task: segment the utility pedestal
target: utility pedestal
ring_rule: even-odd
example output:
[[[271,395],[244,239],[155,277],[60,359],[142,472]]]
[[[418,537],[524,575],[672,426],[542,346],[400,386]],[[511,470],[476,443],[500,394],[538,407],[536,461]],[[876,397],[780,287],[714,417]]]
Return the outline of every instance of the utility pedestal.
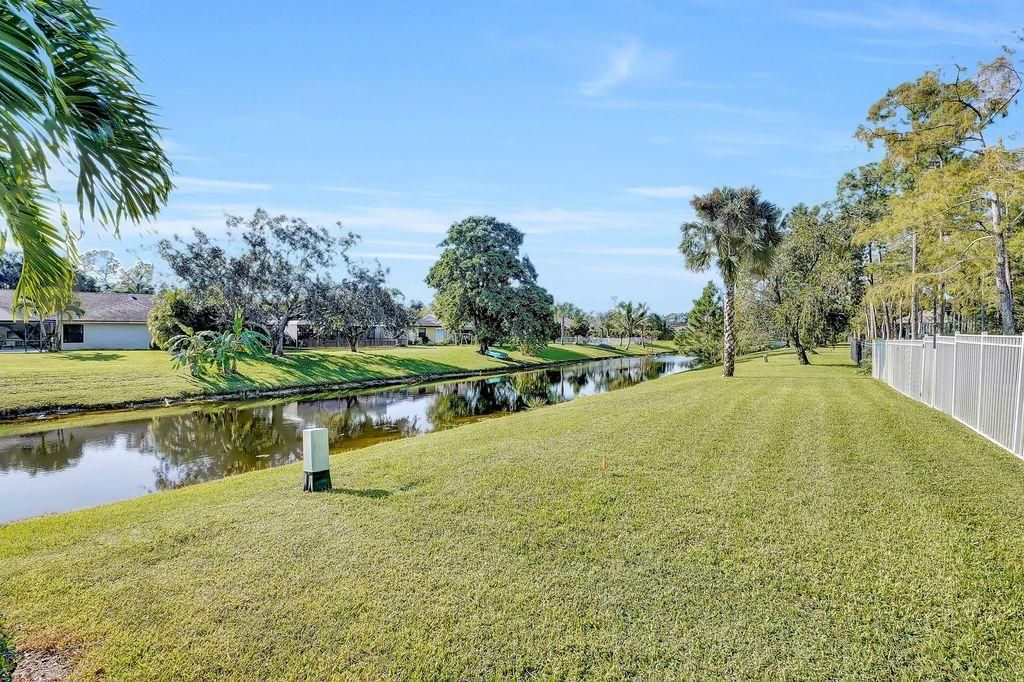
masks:
[[[330,490],[332,486],[329,465],[329,442],[327,429],[321,428],[303,429],[303,468],[304,474],[303,491],[316,492]]]

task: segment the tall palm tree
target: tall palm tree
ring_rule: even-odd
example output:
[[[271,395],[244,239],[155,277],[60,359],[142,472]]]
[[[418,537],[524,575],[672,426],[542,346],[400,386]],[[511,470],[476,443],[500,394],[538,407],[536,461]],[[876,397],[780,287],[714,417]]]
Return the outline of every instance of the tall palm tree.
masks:
[[[52,220],[45,199],[55,195],[46,178],[50,163],[55,159],[77,176],[76,197],[80,216],[111,226],[116,234],[123,220],[136,221],[157,214],[172,187],[170,163],[159,143],[159,131],[152,118],[153,105],[137,91],[138,76],[126,54],[109,34],[110,23],[97,16],[86,0],[0,0],[0,217],[0,253],[9,240],[23,251],[24,268],[16,289],[16,298],[44,298],[55,289],[70,289],[76,250],[66,219]]]
[[[679,249],[684,257],[686,268],[695,271],[703,271],[715,266],[723,281],[725,291],[723,301],[724,325],[723,376],[733,377],[736,348],[734,325],[736,279],[744,272],[764,273],[770,265],[774,248],[781,239],[778,223],[780,211],[776,205],[761,198],[760,190],[754,187],[735,188],[719,187],[706,194],[695,196],[690,202],[697,215],[697,221],[683,223],[681,227],[682,237]]]
[[[618,303],[613,311],[617,324],[626,338],[625,348],[629,348],[631,339],[647,320],[649,314],[649,310],[646,304],[642,303],[637,304],[630,301],[623,301]]]

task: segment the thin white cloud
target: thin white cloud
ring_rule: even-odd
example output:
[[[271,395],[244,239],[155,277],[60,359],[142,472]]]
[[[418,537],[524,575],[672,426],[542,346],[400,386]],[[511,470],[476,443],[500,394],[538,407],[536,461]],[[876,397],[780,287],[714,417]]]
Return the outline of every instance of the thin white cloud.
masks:
[[[944,14],[916,7],[894,7],[887,4],[871,3],[854,10],[842,10],[801,8],[793,14],[803,22],[826,27],[850,27],[884,31],[901,31],[915,30],[981,38],[1004,39],[1010,35],[1009,25],[986,20],[976,20],[963,15]]]
[[[270,184],[227,180],[206,179],[180,176],[175,178],[174,182],[178,191],[184,193],[234,193],[250,191],[267,191],[272,188]]]
[[[598,78],[581,84],[579,90],[582,95],[589,97],[594,97],[602,95],[624,82],[633,74],[640,55],[639,45],[634,41],[630,41],[629,43],[612,51],[603,72]]]
[[[326,186],[322,188],[326,191],[339,193],[369,196],[381,196],[392,197],[405,196],[405,193],[396,191],[384,190],[354,186]]]
[[[635,195],[652,198],[671,199],[688,199],[695,195],[702,193],[704,189],[691,185],[677,185],[673,186],[644,186],[627,188],[627,192]]]

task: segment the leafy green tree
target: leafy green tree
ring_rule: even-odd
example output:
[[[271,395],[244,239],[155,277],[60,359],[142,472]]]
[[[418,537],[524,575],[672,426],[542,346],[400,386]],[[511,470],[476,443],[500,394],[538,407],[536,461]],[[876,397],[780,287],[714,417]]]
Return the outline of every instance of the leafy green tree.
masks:
[[[158,213],[171,189],[171,165],[159,143],[159,130],[152,118],[152,104],[138,92],[138,75],[126,54],[110,34],[110,25],[84,0],[5,0],[0,7],[0,102],[3,112],[0,145],[0,252],[9,239],[24,254],[24,269],[17,285],[17,297],[45,298],[47,290],[70,289],[74,275],[75,247],[72,231],[49,220],[46,205],[53,192],[46,180],[48,168],[54,159],[72,169],[77,179],[76,197],[80,215],[114,227],[115,234],[123,221],[137,221]]]
[[[123,266],[112,251],[105,249],[87,251],[80,257],[80,268],[83,274],[96,282],[100,291],[113,291],[120,280],[124,271]]]
[[[662,316],[655,313],[651,313],[647,320],[648,327],[655,339],[662,340],[667,340],[673,337],[673,333],[669,330],[667,320]]]
[[[778,229],[779,209],[772,203],[761,199],[760,190],[754,187],[735,188],[719,187],[704,195],[695,196],[691,201],[698,219],[681,225],[682,239],[679,247],[688,269],[700,272],[715,266],[724,283],[723,376],[733,377],[736,348],[734,321],[736,284],[742,272],[764,273],[770,267],[773,250],[780,238]]]
[[[518,345],[543,346],[551,336],[553,323],[553,298],[537,282],[537,272],[527,256],[519,256],[524,235],[513,226],[489,216],[472,216],[452,225],[441,245],[443,252],[427,274],[426,283],[437,291],[432,308],[452,329],[459,329],[472,322],[474,336],[482,353],[499,340],[513,338]]]
[[[570,335],[579,337],[589,335],[591,330],[591,322],[589,316],[581,310],[576,310],[572,315],[569,326],[566,330]]]
[[[222,325],[219,312],[216,306],[198,297],[189,291],[179,288],[170,288],[162,291],[153,298],[153,305],[147,319],[147,325],[154,342],[161,350],[168,350],[172,339],[179,334],[184,326],[198,331],[215,331]]]
[[[696,358],[701,365],[712,365],[721,362],[723,353],[723,325],[724,315],[720,292],[713,282],[708,282],[699,298],[694,301],[693,308],[687,316],[685,328],[676,333],[674,340],[681,353]]]
[[[374,270],[354,266],[347,277],[341,282],[336,284],[329,280],[324,280],[311,287],[306,306],[306,317],[317,335],[329,338],[337,336],[348,341],[351,352],[356,352],[359,340],[364,338],[369,331],[378,326],[394,328],[389,322],[390,316],[397,314],[393,292],[385,286],[385,272],[379,267]]]
[[[233,254],[198,229],[191,242],[162,240],[158,244],[158,251],[187,289],[200,299],[217,303],[221,312],[221,324],[230,325],[236,310],[241,309],[246,320],[264,331],[273,341],[273,354],[283,356],[288,323],[305,312],[306,295],[317,279],[324,277],[339,256],[348,263],[347,252],[359,237],[351,233],[344,234],[340,223],[336,225],[336,232],[282,215],[272,216],[263,209],[257,209],[251,218],[227,216],[227,227],[240,231],[240,248]]]
[[[133,265],[122,270],[116,288],[119,292],[138,294],[152,294],[154,291],[154,268],[153,264],[138,260]]]
[[[784,236],[776,251],[768,282],[776,298],[775,315],[802,365],[808,364],[807,349],[834,339],[836,328],[847,326],[853,308],[858,302],[854,300],[855,254],[848,225],[820,206],[810,207],[798,203],[783,221]]]

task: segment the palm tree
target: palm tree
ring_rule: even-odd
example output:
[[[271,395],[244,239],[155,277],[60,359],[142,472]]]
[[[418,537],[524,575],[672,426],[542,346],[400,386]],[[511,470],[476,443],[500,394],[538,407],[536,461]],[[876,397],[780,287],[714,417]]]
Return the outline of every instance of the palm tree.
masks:
[[[158,213],[171,189],[171,165],[159,143],[159,130],[152,119],[152,104],[137,91],[138,77],[128,57],[109,33],[110,23],[97,16],[85,0],[0,0],[0,216],[0,253],[9,240],[23,251],[24,268],[16,289],[16,297],[44,299],[47,291],[70,288],[77,253],[65,216],[59,225],[47,215],[46,199],[54,194],[46,177],[51,160],[56,159],[77,177],[76,197],[80,215],[113,227],[115,235],[124,219],[135,222]]]
[[[40,350],[48,349],[55,351],[61,350],[63,341],[63,329],[65,320],[83,316],[85,312],[81,299],[69,289],[60,289],[46,292],[46,297],[37,299],[23,298],[15,309],[18,313],[26,317],[36,317],[39,322],[39,338]],[[54,336],[51,340],[46,338],[46,319],[54,318]]]
[[[634,333],[639,330],[646,321],[649,314],[649,310],[646,304],[642,303],[636,304],[631,301],[623,301],[618,303],[613,311],[614,317],[618,327],[626,338],[625,347],[628,349]]]
[[[563,344],[565,335],[565,319],[571,316],[577,310],[576,306],[571,303],[565,301],[554,304],[552,310],[555,320],[560,325],[560,335],[559,342]]]
[[[761,199],[760,190],[754,187],[739,188],[719,187],[704,195],[695,196],[690,203],[698,216],[696,221],[683,223],[681,227],[682,237],[679,249],[684,257],[686,268],[695,271],[704,271],[715,265],[723,281],[725,290],[723,302],[724,328],[723,376],[733,377],[736,347],[734,328],[735,286],[741,272],[764,273],[770,265],[774,248],[781,238],[778,226],[779,208],[772,203]]]

